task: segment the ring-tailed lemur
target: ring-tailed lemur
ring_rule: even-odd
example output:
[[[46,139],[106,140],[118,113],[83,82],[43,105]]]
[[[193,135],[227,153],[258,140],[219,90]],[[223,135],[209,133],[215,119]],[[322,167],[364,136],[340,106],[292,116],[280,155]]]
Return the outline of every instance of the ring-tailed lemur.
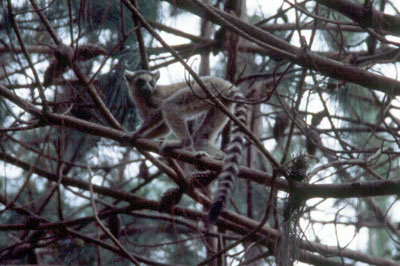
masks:
[[[156,84],[160,76],[159,72],[152,72],[144,70],[140,70],[135,72],[125,71],[124,75],[129,89],[129,95],[138,109],[139,114],[144,121],[138,130],[130,134],[131,138],[141,137],[146,138],[154,138],[166,135],[171,129],[179,141],[164,141],[161,147],[161,152],[173,148],[190,148],[201,154],[205,153],[210,156],[219,159],[223,158],[223,168],[218,177],[218,187],[216,195],[208,215],[209,223],[215,223],[220,213],[229,199],[239,172],[239,165],[243,147],[244,137],[238,126],[234,124],[231,131],[231,140],[225,151],[225,156],[215,145],[216,140],[219,133],[228,121],[227,116],[212,103],[203,90],[196,82],[185,82],[161,86]],[[207,87],[214,97],[218,98],[241,122],[246,123],[247,114],[245,106],[242,102],[244,98],[239,89],[226,80],[214,77],[201,77],[202,81]],[[189,133],[188,120],[194,120],[197,124],[193,133]],[[197,118],[204,114],[203,120]]]

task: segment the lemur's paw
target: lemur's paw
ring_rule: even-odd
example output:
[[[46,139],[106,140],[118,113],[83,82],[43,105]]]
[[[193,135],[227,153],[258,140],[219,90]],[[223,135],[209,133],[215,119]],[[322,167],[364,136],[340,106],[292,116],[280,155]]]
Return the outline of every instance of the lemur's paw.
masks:
[[[168,141],[164,141],[161,145],[159,150],[161,154],[165,154],[167,150],[176,149],[188,148],[191,150],[192,150],[192,146],[190,142],[184,142],[176,140],[170,140]]]
[[[216,149],[217,150],[213,150],[213,158],[217,160],[223,160],[225,157],[225,153],[220,150]]]
[[[195,156],[197,159],[201,159],[201,157],[208,157],[212,158],[212,156],[206,152],[204,151],[197,151],[195,152]]]
[[[200,158],[204,156],[217,160],[222,160],[225,158],[225,154],[221,151],[213,146],[208,145],[206,146],[195,146],[194,148],[196,151],[196,157]]]

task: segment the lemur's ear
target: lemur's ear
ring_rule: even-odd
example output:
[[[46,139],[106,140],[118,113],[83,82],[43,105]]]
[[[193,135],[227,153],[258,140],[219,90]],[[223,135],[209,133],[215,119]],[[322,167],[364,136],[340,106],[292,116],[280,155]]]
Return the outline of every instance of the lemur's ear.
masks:
[[[128,70],[125,70],[123,75],[125,79],[129,81],[135,74],[136,73]]]
[[[152,74],[155,80],[158,81],[160,77],[160,71],[155,71],[153,72],[152,73]]]

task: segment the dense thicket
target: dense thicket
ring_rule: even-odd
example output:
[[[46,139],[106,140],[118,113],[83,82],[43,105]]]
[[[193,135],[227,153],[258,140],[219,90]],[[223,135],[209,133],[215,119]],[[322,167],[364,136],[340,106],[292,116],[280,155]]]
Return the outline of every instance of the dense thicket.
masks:
[[[91,1],[7,0],[1,1],[0,41],[0,264],[127,265],[265,265],[291,265],[295,261],[316,265],[400,265],[399,171],[400,137],[399,102],[400,84],[398,80],[400,20],[398,1],[307,0],[303,1],[211,0]],[[138,139],[127,142],[127,131],[133,131],[141,123],[135,105],[129,100],[122,74],[126,70],[148,68],[161,70],[163,84],[188,79],[190,67],[200,76],[211,75],[225,78],[242,89],[249,110],[245,154],[233,197],[215,226],[208,225],[205,218],[215,186],[212,182],[221,168],[221,161],[195,157],[192,151],[178,149],[159,154],[159,140]],[[224,149],[229,141],[229,125],[218,138],[218,146]]]

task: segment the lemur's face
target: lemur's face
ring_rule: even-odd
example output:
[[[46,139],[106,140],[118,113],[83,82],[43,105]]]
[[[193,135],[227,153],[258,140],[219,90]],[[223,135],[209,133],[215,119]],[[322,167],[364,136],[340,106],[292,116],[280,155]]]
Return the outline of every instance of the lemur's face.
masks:
[[[157,72],[153,72],[141,70],[139,71],[133,72],[126,70],[124,73],[124,77],[132,94],[137,94],[143,97],[149,97],[153,95],[156,87],[156,84],[160,76],[158,70]],[[132,93],[135,92],[137,93]]]

